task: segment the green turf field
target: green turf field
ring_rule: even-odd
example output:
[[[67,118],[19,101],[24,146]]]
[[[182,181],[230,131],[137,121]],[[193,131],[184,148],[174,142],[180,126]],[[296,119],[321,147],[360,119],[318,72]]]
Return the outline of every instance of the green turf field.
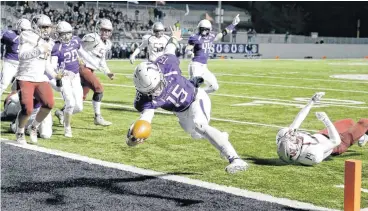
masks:
[[[323,107],[313,108],[301,127],[310,130],[320,130],[324,125],[315,118],[314,111],[325,111],[332,121],[347,118],[359,119],[364,117],[368,118],[368,81],[330,78],[334,74],[368,74],[368,60],[312,60],[308,61],[286,60],[210,60],[208,66],[217,76],[220,87],[217,93],[210,96],[212,101],[212,125],[230,134],[230,140],[241,157],[251,164],[249,170],[235,175],[230,175],[223,171],[228,162],[221,159],[216,149],[205,140],[192,140],[180,127],[174,115],[155,113],[152,135],[145,143],[134,148],[129,148],[125,143],[125,137],[128,127],[139,117],[139,113],[133,110],[135,91],[131,77],[134,67],[127,61],[112,61],[108,63],[111,70],[117,74],[116,79],[112,81],[99,73],[101,80],[105,85],[105,90],[102,108],[102,113],[106,120],[114,122],[111,127],[100,127],[93,124],[93,106],[87,102],[83,112],[74,116],[72,124],[74,138],[70,139],[63,137],[63,127],[54,119],[54,134],[51,140],[39,140],[39,146],[61,150],[113,162],[117,162],[157,171],[184,174],[188,177],[224,185],[237,187],[249,190],[310,203],[320,206],[343,209],[343,189],[334,187],[344,183],[344,160],[349,159],[358,159],[363,160],[362,188],[368,189],[368,144],[364,149],[354,145],[343,155],[329,159],[315,167],[287,166],[277,159],[275,136],[278,130],[277,126],[286,126],[290,124],[300,109],[316,91],[325,91]],[[2,138],[14,139],[15,135],[7,133],[9,122],[1,122]],[[362,207],[368,207],[368,193],[362,192]],[[181,66],[183,73],[187,75],[188,61],[182,61]],[[60,94],[56,92],[56,107],[61,108],[63,103],[60,99]],[[93,96],[90,92],[88,100]]]

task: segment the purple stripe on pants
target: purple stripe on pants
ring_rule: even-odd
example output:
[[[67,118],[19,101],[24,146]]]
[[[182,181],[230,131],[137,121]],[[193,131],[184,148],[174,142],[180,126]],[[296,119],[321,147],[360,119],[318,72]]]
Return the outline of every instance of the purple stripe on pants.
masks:
[[[204,108],[203,101],[204,100],[200,99],[200,106],[203,113],[206,117],[207,121],[209,120],[206,114]]]

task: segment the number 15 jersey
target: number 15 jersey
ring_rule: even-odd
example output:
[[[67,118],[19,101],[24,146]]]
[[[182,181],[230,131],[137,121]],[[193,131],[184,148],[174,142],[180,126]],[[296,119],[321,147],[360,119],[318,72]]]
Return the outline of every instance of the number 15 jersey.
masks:
[[[179,61],[177,57],[169,54],[165,54],[157,59],[156,63],[164,74],[164,78],[166,81],[166,85],[163,89],[162,93],[158,97],[152,98],[137,92],[136,98],[134,104],[135,108],[140,112],[146,109],[152,109],[161,108],[168,111],[175,112],[180,112],[184,111],[189,108],[189,107],[195,99],[196,89],[190,81],[181,75],[181,71],[179,67]]]

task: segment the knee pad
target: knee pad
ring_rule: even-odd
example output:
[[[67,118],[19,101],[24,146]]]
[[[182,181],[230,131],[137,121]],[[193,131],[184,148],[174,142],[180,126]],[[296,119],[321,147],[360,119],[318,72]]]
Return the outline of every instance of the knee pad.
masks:
[[[103,93],[94,93],[93,96],[92,100],[97,102],[101,102],[101,101],[103,97]]]

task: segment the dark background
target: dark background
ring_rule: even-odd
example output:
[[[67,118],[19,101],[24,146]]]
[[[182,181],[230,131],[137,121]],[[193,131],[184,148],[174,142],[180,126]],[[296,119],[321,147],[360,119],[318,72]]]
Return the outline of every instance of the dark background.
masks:
[[[269,33],[274,30],[277,33],[285,33],[288,31],[292,34],[306,35],[310,36],[310,32],[318,32],[320,36],[349,37],[356,37],[357,33],[357,20],[360,19],[360,37],[368,37],[368,2],[357,2],[353,1],[337,2],[292,1],[284,2],[261,2],[247,1],[241,2],[223,1],[221,5],[232,5],[246,10],[250,12],[252,17],[252,21],[251,26],[255,28],[258,33]],[[219,3],[215,1],[209,2],[202,1],[200,2],[180,2],[181,4],[185,3],[192,4],[216,4]],[[174,2],[166,2],[168,6]]]

